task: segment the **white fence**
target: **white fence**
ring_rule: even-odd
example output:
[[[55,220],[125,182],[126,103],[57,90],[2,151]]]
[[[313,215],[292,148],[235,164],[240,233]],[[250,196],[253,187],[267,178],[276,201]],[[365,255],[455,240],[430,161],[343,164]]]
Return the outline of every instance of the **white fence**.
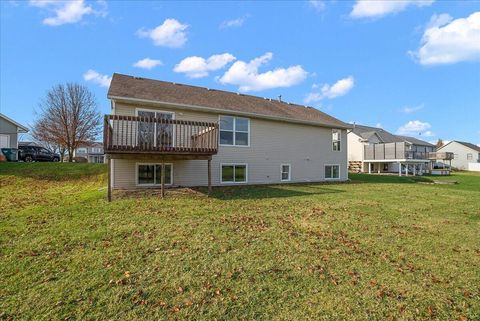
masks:
[[[480,171],[480,163],[468,163],[468,170],[471,171]]]

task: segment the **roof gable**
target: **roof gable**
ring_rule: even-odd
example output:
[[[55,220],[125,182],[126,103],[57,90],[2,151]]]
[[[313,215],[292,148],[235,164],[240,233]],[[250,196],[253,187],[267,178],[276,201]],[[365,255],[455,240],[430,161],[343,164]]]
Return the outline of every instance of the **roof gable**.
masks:
[[[466,142],[458,141],[452,141],[439,148],[439,150],[444,148],[450,144],[452,143],[456,143],[461,145],[467,148],[469,148],[478,152],[480,152],[480,147],[474,144]]]
[[[243,94],[174,83],[130,76],[114,73],[108,93],[108,99],[123,99],[131,101],[161,103],[176,105],[208,111],[223,112],[248,115],[252,117],[267,118],[285,121],[305,123],[337,128],[351,128],[352,126],[341,121],[312,107],[308,107],[290,103]]]
[[[0,114],[0,118],[2,118],[8,122],[9,122],[16,126],[18,131],[19,128],[21,130],[17,132],[21,132],[25,133],[29,131],[28,128],[20,124],[12,119],[1,113]]]

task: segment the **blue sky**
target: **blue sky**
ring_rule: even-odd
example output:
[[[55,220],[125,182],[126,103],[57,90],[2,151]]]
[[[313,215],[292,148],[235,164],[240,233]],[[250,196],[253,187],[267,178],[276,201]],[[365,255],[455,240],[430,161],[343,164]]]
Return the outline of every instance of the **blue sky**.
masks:
[[[0,60],[0,112],[24,124],[32,124],[35,110],[48,89],[58,83],[77,82],[86,85],[95,93],[102,113],[109,113],[110,104],[106,96],[109,79],[114,72],[226,90],[274,98],[281,94],[284,101],[311,105],[344,121],[374,126],[379,125],[392,132],[420,137],[428,141],[457,139],[480,144],[480,1],[369,1],[241,2],[169,2],[85,1],[61,2],[49,0],[1,1]]]

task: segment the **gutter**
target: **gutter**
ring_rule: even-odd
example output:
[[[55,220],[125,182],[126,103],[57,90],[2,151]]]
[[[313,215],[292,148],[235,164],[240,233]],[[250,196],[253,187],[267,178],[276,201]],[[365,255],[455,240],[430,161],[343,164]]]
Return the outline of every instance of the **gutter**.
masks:
[[[247,112],[242,112],[230,110],[209,107],[194,105],[165,102],[161,101],[144,99],[136,98],[132,98],[119,96],[107,95],[107,98],[114,100],[124,101],[128,102],[145,103],[163,105],[168,105],[185,109],[189,110],[200,111],[224,114],[230,114],[243,116],[247,116],[253,118],[257,118],[264,119],[287,122],[292,123],[296,123],[329,128],[349,129],[353,129],[353,126],[343,125],[336,126],[312,121],[297,120],[289,118],[275,116],[271,116]]]

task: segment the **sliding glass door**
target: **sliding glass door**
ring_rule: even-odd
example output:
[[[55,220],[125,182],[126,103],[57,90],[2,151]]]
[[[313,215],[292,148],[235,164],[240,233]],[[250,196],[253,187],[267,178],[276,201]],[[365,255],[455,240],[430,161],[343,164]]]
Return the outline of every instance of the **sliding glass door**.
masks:
[[[173,124],[163,124],[152,122],[140,121],[138,124],[138,145],[142,146],[165,147],[174,147],[174,131]],[[142,110],[137,110],[137,115],[141,117],[162,119],[166,119],[170,120],[173,119],[174,113],[156,111]]]

